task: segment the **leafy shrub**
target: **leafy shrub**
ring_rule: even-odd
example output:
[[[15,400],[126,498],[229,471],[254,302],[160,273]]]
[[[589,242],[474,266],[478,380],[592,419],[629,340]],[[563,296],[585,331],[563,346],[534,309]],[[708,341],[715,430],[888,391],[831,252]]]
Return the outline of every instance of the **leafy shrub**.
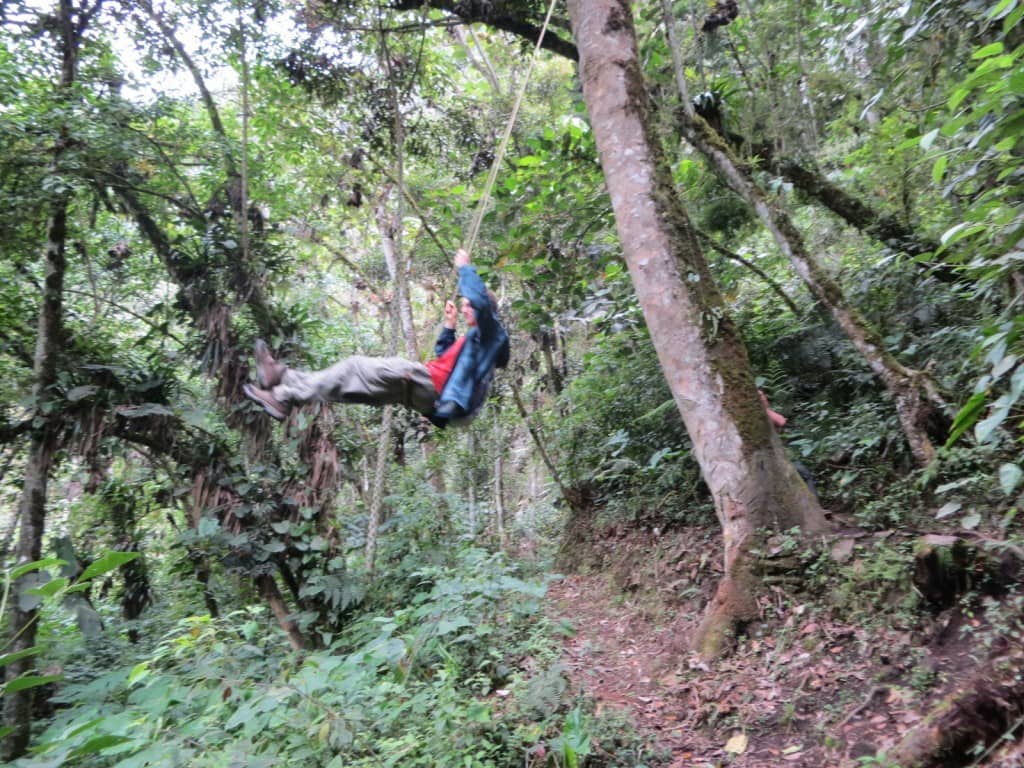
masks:
[[[690,452],[689,441],[645,328],[625,324],[600,335],[584,362],[584,368],[563,394],[564,412],[551,427],[560,448],[565,474],[574,486],[594,488],[603,512],[610,521],[621,519],[672,520],[694,505],[688,503],[705,495],[695,459]]]
[[[390,615],[366,615],[354,622],[330,649],[301,656],[290,653],[262,609],[248,609],[218,620],[198,616],[181,620],[146,659],[65,686],[62,700],[72,708],[61,710],[40,738],[35,755],[15,763],[22,767],[70,764],[127,767],[171,762],[196,766],[301,764],[315,766],[511,766],[521,764],[521,752],[539,739],[565,739],[562,719],[564,685],[552,701],[538,709],[538,687],[530,682],[552,668],[555,651],[544,622],[537,617],[544,584],[522,582],[501,556],[469,548],[458,553],[455,567],[426,567],[418,576],[433,587]],[[549,679],[562,680],[557,668]]]

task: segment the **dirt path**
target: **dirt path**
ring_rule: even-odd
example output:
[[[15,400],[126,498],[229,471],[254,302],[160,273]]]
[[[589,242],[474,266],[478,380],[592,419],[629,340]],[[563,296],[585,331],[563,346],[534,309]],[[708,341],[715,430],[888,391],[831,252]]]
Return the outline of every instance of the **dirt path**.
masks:
[[[576,631],[564,644],[564,658],[574,685],[595,702],[599,714],[615,709],[625,714],[652,745],[658,766],[669,768],[774,768],[778,766],[839,767],[862,765],[859,759],[892,744],[923,716],[941,690],[924,690],[933,671],[948,670],[947,683],[954,684],[955,668],[973,667],[964,645],[957,643],[928,653],[902,630],[867,630],[830,621],[807,606],[778,605],[775,620],[763,637],[749,639],[729,657],[710,668],[685,652],[685,639],[693,625],[686,608],[652,621],[650,602],[633,601],[612,589],[605,576],[571,575],[549,587],[549,609],[554,617],[568,621]]]
[[[611,709],[625,713],[635,722],[639,731],[651,738],[657,751],[671,757],[671,766],[691,766],[721,759],[725,752],[708,744],[695,743],[680,712],[682,690],[681,681],[675,670],[679,660],[678,645],[670,628],[656,626],[639,607],[615,598],[605,579],[594,576],[572,575],[550,586],[549,595],[554,613],[572,624],[577,633],[565,642],[566,665],[571,670],[572,678],[584,693],[595,700],[598,713]]]

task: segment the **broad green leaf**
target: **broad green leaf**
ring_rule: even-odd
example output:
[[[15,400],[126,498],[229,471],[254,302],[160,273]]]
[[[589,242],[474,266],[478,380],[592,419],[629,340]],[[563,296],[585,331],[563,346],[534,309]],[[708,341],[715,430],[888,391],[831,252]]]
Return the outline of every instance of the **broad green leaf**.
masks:
[[[13,581],[19,579],[24,575],[34,571],[47,568],[68,565],[67,561],[57,558],[48,558],[42,560],[29,563],[18,567],[11,571],[10,579]]]
[[[105,734],[91,739],[81,746],[73,750],[68,756],[68,760],[90,754],[94,754],[109,748],[126,742],[130,740],[128,737],[111,734]]]
[[[972,54],[971,58],[976,60],[985,58],[999,54],[1002,54],[1005,48],[1003,43],[1000,40],[983,47]]]
[[[255,713],[250,704],[246,702],[236,710],[228,720],[224,727],[227,730],[231,730],[246,722],[253,717]]]
[[[533,155],[518,158],[516,161],[516,165],[520,167],[535,167],[542,164],[542,160],[540,157]]]
[[[1000,18],[1015,6],[1018,0],[999,0],[999,2],[987,11],[986,15],[989,19],[996,20]]]
[[[955,111],[967,96],[969,95],[970,91],[965,88],[958,88],[950,98],[948,105],[949,111]]]
[[[943,519],[952,515],[961,509],[962,505],[960,501],[951,501],[943,505],[938,511],[935,516],[935,519]]]
[[[149,662],[142,662],[134,667],[129,674],[127,682],[131,685],[147,677],[150,673],[149,666]]]
[[[459,615],[451,619],[444,619],[439,622],[437,628],[437,634],[443,636],[449,634],[455,630],[474,625],[467,617]]]
[[[948,155],[940,155],[933,166],[932,175],[933,182],[937,184],[941,183],[943,177],[948,163]]]
[[[975,424],[988,398],[987,391],[981,391],[973,394],[956,415],[950,432],[950,436],[946,442],[946,447],[950,446],[968,429]]]
[[[32,611],[39,607],[44,598],[35,591],[43,586],[50,581],[48,573],[30,573],[21,578],[18,583],[17,600],[19,609],[23,611]]]
[[[984,231],[986,227],[980,224],[971,224],[967,222],[962,222],[945,231],[940,238],[942,245],[947,246],[972,235]]]
[[[3,667],[21,659],[33,656],[39,653],[41,649],[38,647],[31,647],[17,652],[0,655],[0,667]]]
[[[994,381],[999,379],[1016,365],[1017,361],[1017,357],[1012,354],[1007,355],[995,365],[991,373],[992,380]]]
[[[69,402],[77,402],[90,396],[99,391],[99,387],[92,385],[84,385],[75,387],[67,392],[67,398]]]
[[[1008,463],[1003,463],[999,469],[998,474],[1000,486],[1004,493],[1008,496],[1012,495],[1024,477],[1024,472],[1019,465]]]
[[[1024,394],[1024,365],[1020,365],[1015,371],[1011,379],[1010,389],[1009,393],[1010,397],[1014,401],[1019,398],[1021,394]]]
[[[976,442],[983,444],[989,440],[995,431],[1005,420],[1008,414],[1006,410],[1002,409],[996,409],[992,415],[976,424],[974,429]]]
[[[88,566],[79,577],[79,581],[85,581],[113,570],[123,565],[136,559],[140,556],[140,552],[126,552],[110,551],[99,559]]]
[[[37,687],[62,680],[63,675],[26,675],[14,679],[5,684],[2,688],[3,693],[8,695],[12,693]]]
[[[39,587],[36,587],[29,590],[31,593],[39,595],[43,597],[50,597],[56,594],[68,585],[68,579],[64,577],[59,577]]]
[[[981,521],[981,515],[975,511],[961,518],[961,527],[966,530],[973,530],[978,527]]]
[[[1003,27],[1003,33],[1007,34],[1019,24],[1024,17],[1024,5],[1021,5],[1008,14],[1004,20]]]

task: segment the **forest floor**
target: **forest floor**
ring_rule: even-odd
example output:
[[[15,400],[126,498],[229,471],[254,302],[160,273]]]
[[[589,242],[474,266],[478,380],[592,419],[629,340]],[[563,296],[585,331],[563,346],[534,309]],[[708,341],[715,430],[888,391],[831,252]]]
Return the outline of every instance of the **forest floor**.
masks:
[[[876,608],[878,621],[843,622],[834,606],[775,586],[762,601],[763,619],[727,658],[710,665],[688,651],[688,641],[717,577],[713,531],[686,531],[671,535],[622,531],[600,542],[597,571],[569,574],[549,588],[549,615],[569,623],[575,632],[564,643],[564,659],[574,691],[592,700],[598,714],[621,713],[651,747],[646,764],[672,768],[800,766],[804,767],[885,765],[870,758],[892,746],[946,695],[972,679],[988,654],[986,638],[995,637],[990,620],[970,610],[954,608],[936,614],[896,610],[900,595],[864,592],[863,598],[878,605],[859,604],[860,616]],[[1023,752],[1012,747],[967,765],[1024,765]],[[853,548],[840,542],[839,550],[852,558]]]

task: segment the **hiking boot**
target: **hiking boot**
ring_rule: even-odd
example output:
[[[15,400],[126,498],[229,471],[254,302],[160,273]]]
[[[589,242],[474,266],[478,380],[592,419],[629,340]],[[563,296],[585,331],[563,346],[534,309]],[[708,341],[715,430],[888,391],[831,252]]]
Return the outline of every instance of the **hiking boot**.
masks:
[[[252,386],[251,384],[244,384],[243,389],[245,396],[262,407],[270,416],[279,421],[284,421],[287,417],[290,411],[290,404],[281,402],[274,398],[272,392]]]
[[[259,386],[265,390],[269,390],[280,383],[287,366],[281,363],[276,362],[265,342],[261,339],[257,339],[255,343],[256,375]]]

